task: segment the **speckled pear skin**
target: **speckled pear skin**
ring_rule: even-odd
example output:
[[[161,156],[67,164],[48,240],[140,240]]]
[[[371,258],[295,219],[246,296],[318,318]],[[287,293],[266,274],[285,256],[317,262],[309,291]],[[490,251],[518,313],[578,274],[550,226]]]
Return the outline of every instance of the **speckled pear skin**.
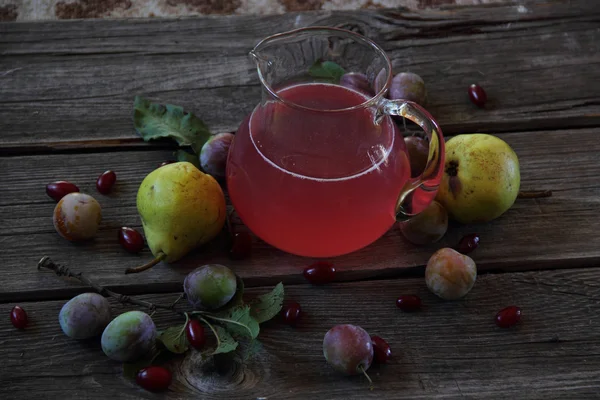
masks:
[[[146,240],[155,258],[163,252],[166,256],[165,261],[170,264],[180,259],[195,248],[213,239],[222,230],[226,216],[226,206],[224,194],[217,181],[211,176],[202,172],[192,164],[188,162],[180,162],[161,166],[146,176],[139,188],[137,196],[137,209],[141,217]]]

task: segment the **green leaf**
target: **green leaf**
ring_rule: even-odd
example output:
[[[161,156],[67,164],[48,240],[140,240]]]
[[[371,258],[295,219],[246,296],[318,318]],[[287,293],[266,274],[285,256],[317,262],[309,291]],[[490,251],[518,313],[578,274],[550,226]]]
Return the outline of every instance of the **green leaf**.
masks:
[[[178,326],[170,327],[161,333],[157,338],[171,353],[181,354],[185,352],[189,349],[189,345],[186,338],[184,334],[185,328],[185,324],[182,326]]]
[[[227,331],[233,335],[238,335],[243,337],[256,338],[258,335],[260,330],[258,322],[250,315],[250,307],[246,305],[232,308],[222,313],[216,315],[212,314],[205,314],[205,317],[221,322],[227,330]]]
[[[191,163],[199,169],[201,168],[200,165],[199,156],[197,155],[192,154],[184,150],[178,149],[174,154],[176,158],[177,161],[186,161]]]
[[[134,101],[134,113],[133,117],[135,129],[145,141],[161,138],[170,138],[177,141],[180,146],[190,146],[198,155],[203,145],[210,136],[210,132],[204,122],[191,113],[185,113],[182,107],[168,104],[164,105],[153,103],[137,95]]]
[[[282,308],[284,299],[284,287],[281,282],[276,285],[272,291],[258,297],[251,302],[250,301],[251,315],[259,324],[267,321],[278,315]]]
[[[215,331],[218,336],[218,345],[216,349],[212,353],[213,355],[216,354],[228,353],[234,351],[238,347],[238,343],[223,327],[216,325],[218,326],[214,326]]]
[[[325,61],[317,60],[309,69],[308,74],[315,78],[323,78],[332,81],[332,83],[338,83],[345,72],[343,68],[336,63],[331,61]]]

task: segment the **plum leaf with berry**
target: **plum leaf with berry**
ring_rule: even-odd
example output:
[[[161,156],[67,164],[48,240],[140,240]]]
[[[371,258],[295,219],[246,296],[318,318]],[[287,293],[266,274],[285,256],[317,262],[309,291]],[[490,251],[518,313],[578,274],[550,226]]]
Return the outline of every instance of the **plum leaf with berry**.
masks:
[[[182,326],[174,326],[170,327],[163,331],[158,335],[157,340],[161,342],[170,352],[177,354],[181,354],[185,352],[189,349],[189,344],[186,338],[185,331],[185,324]]]
[[[281,282],[274,287],[272,291],[256,298],[250,303],[251,315],[259,324],[267,321],[273,318],[280,313],[283,305],[284,295],[284,288]]]
[[[195,153],[198,155],[202,147],[211,135],[209,130],[203,121],[190,112],[185,112],[183,108],[179,106],[168,104],[163,105],[152,102],[137,95],[134,101],[134,113],[133,118],[136,131],[145,141],[162,138],[170,138],[176,141],[181,146],[191,146]]]

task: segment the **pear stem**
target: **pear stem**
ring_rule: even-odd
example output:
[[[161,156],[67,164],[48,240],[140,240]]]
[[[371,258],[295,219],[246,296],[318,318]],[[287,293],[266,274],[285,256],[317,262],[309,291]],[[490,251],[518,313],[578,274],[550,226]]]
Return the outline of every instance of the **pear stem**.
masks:
[[[167,305],[157,304],[129,297],[129,296],[114,292],[94,282],[81,273],[74,273],[67,267],[54,263],[48,256],[44,256],[38,263],[37,266],[38,270],[43,268],[51,270],[58,276],[63,276],[76,279],[81,282],[91,287],[100,294],[106,296],[111,297],[123,304],[132,304],[146,308],[153,312],[159,309],[169,310],[184,315],[184,313],[173,310],[176,302],[168,306]]]
[[[139,273],[151,268],[166,258],[166,254],[165,254],[161,252],[158,256],[149,262],[140,266],[134,267],[133,267],[126,269],[125,274],[138,273]]]
[[[553,196],[552,195],[552,191],[548,190],[543,190],[545,191],[520,191],[517,196],[517,198],[524,199],[544,198]]]
[[[373,390],[374,388],[373,382],[370,377],[367,373],[363,366],[364,365],[359,365],[359,368],[361,371],[365,376],[368,380],[370,385],[370,390]]]

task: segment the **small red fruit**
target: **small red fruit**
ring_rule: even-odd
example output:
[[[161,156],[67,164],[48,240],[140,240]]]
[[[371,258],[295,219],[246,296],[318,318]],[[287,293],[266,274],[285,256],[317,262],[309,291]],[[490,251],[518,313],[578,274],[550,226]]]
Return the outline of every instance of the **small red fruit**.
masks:
[[[124,249],[131,253],[138,253],[143,250],[144,246],[144,240],[141,234],[136,230],[132,228],[126,227],[120,227],[118,234],[118,238],[119,242]]]
[[[374,354],[374,362],[381,364],[386,364],[390,360],[392,356],[392,352],[390,347],[388,343],[382,338],[374,335],[371,338]]]
[[[480,238],[477,234],[473,233],[465,236],[461,239],[459,243],[457,248],[458,252],[463,254],[467,254],[471,252],[477,248],[480,242]]]
[[[205,332],[204,328],[200,322],[195,319],[191,319],[186,326],[186,336],[189,343],[192,347],[200,351],[204,347],[206,340]]]
[[[11,322],[15,328],[19,329],[23,329],[27,326],[28,322],[28,318],[27,314],[25,310],[19,306],[16,306],[11,310],[10,317]]]
[[[495,321],[496,325],[502,328],[509,328],[517,324],[521,319],[521,309],[516,306],[510,306],[501,310],[497,313],[495,317]]]
[[[475,84],[471,84],[469,87],[468,92],[470,99],[477,107],[482,108],[483,108],[487,100],[487,96],[485,91],[484,90],[481,86]]]
[[[97,180],[96,185],[97,189],[100,193],[105,195],[110,193],[116,181],[116,172],[109,170],[101,174]]]
[[[252,249],[252,237],[249,233],[245,232],[238,232],[233,234],[231,247],[229,253],[229,257],[234,260],[241,260],[247,258],[251,255]]]
[[[336,270],[332,263],[323,261],[319,261],[311,265],[304,269],[303,274],[304,276],[310,283],[319,285],[320,284],[324,284],[332,282],[335,278]]]
[[[403,311],[410,312],[416,311],[420,309],[422,304],[420,297],[413,295],[402,295],[397,298],[396,303],[397,307]]]
[[[301,315],[301,307],[299,303],[295,302],[292,302],[288,307],[284,309],[283,315],[285,323],[289,325],[296,325],[297,322]]]
[[[149,391],[156,392],[164,391],[168,388],[171,383],[172,379],[172,375],[170,371],[163,367],[159,366],[151,366],[146,368],[142,369],[137,373],[136,380],[139,386]]]
[[[47,195],[53,199],[58,202],[65,196],[70,193],[79,192],[79,188],[75,185],[67,181],[59,181],[48,184],[46,187],[46,191]]]

